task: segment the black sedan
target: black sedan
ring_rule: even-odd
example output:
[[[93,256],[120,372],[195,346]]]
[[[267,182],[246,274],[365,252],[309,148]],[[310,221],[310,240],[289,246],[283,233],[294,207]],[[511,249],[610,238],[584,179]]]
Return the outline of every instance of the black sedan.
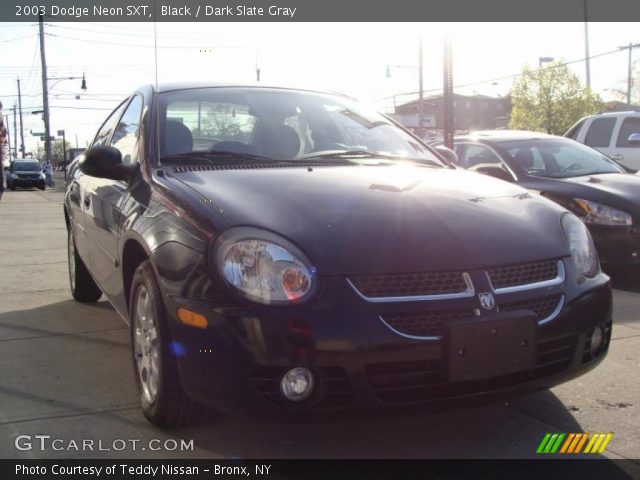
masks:
[[[611,290],[584,223],[564,208],[517,186],[460,170],[391,120],[344,96],[309,91],[261,87],[167,85],[158,91],[149,86],[137,90],[113,112],[101,126],[90,149],[71,165],[64,203],[71,291],[78,301],[96,301],[103,293],[130,326],[133,364],[143,412],[155,424],[169,426],[196,420],[204,403],[221,409],[297,412],[350,409],[367,410],[455,399],[544,389],[576,377],[597,365],[607,353],[611,331]]]
[[[533,132],[511,131],[487,131],[456,138],[455,145],[459,165],[464,168],[486,174],[512,182],[555,201],[574,213],[588,225],[602,262],[609,264],[640,264],[640,177],[627,173],[621,166],[598,151],[569,139]]]

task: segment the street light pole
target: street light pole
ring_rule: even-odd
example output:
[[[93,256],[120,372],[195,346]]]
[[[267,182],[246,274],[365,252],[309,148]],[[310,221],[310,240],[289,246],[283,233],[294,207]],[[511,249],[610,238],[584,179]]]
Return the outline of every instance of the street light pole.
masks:
[[[584,10],[584,27],[585,49],[585,55],[586,77],[586,85],[589,90],[591,88],[590,65],[589,41],[588,28],[588,0],[583,0]]]
[[[49,113],[48,83],[47,78],[47,71],[45,49],[43,15],[39,15],[39,34],[41,59],[42,81],[43,105],[45,136],[45,159],[46,163],[50,163],[51,159],[50,124]]]

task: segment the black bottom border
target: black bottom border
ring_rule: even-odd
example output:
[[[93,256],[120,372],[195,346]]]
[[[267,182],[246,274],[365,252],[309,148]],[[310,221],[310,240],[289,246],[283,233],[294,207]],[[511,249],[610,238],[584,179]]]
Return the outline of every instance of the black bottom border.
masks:
[[[59,480],[94,479],[140,479],[184,479],[197,480],[255,478],[268,479],[340,480],[381,479],[424,480],[457,478],[466,479],[534,479],[627,480],[640,478],[640,461],[630,460],[610,460],[602,458],[562,458],[558,456],[551,459],[503,460],[295,460],[144,460],[137,459],[86,460],[32,460],[0,460],[0,479],[55,479]]]

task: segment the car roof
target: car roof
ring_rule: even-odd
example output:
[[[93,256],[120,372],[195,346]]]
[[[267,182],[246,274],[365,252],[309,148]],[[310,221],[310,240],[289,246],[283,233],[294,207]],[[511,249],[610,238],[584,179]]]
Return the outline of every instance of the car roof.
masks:
[[[612,116],[629,115],[640,116],[640,111],[636,110],[628,110],[626,111],[618,111],[600,112],[596,114],[585,117],[584,118],[598,117],[603,116]]]
[[[564,137],[557,136],[539,132],[518,130],[487,130],[483,131],[478,131],[465,135],[456,137],[455,141],[467,140],[488,141],[496,143],[507,141],[529,140],[546,139],[564,139]]]
[[[157,89],[155,85],[146,85],[137,90],[150,87],[153,91],[157,91],[161,93],[179,90],[197,89],[204,88],[249,88],[272,89],[309,92],[342,96],[350,98],[346,95],[339,92],[320,89],[300,87],[283,84],[267,84],[251,82],[231,83],[233,82],[210,82],[185,81],[181,82],[175,82],[159,83]]]

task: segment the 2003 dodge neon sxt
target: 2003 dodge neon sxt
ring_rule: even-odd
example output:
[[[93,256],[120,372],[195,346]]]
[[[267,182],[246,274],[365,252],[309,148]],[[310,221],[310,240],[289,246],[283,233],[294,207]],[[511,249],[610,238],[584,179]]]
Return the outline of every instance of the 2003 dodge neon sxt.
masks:
[[[71,168],[63,207],[68,230],[70,286],[78,301],[96,301],[103,293],[130,326],[133,363],[143,411],[151,421],[165,427],[195,420],[205,403],[222,409],[268,407],[280,412],[394,406],[483,394],[548,388],[592,369],[606,354],[611,333],[611,291],[608,277],[601,272],[590,235],[582,221],[560,206],[506,182],[460,170],[389,119],[341,95],[299,90],[260,87],[167,85],[156,91],[151,85],[137,90],[105,120],[88,151]]]

